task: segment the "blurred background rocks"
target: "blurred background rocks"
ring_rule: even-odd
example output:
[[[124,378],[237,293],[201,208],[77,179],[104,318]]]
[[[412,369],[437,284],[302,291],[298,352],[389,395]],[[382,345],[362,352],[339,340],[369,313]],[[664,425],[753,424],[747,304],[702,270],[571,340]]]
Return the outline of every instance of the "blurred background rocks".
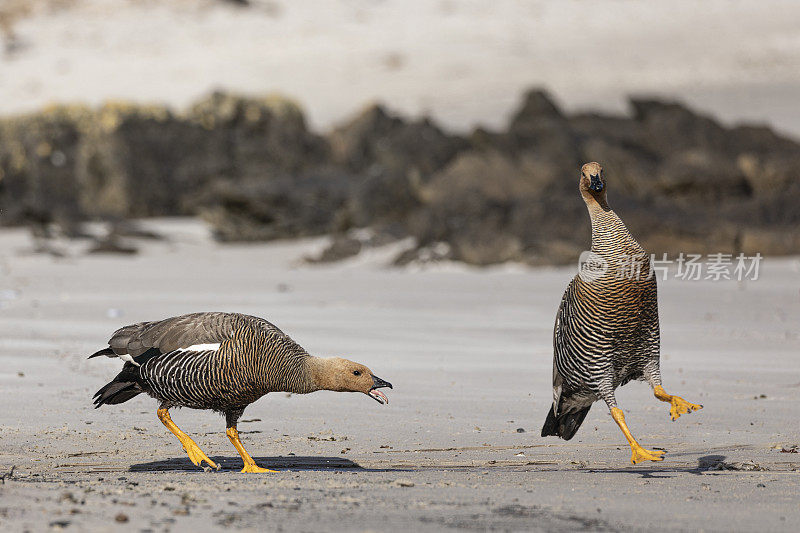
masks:
[[[330,234],[337,237],[319,260],[336,260],[358,253],[364,243],[345,237],[350,230],[369,227],[380,243],[413,236],[416,247],[399,255],[396,262],[450,259],[480,266],[513,261],[531,264],[571,263],[589,241],[589,220],[577,191],[578,168],[593,159],[605,165],[611,205],[650,252],[800,254],[800,213],[793,200],[800,191],[800,145],[764,127],[740,126],[731,128],[675,102],[632,98],[630,115],[566,114],[544,90],[529,90],[504,130],[490,131],[479,128],[465,137],[450,133],[428,118],[408,120],[379,105],[369,106],[351,120],[326,133],[310,132],[300,106],[283,97],[250,98],[216,91],[181,113],[162,106],[109,103],[99,108],[60,106],[0,121],[0,224],[29,225],[42,234],[54,225],[65,235],[79,235],[82,220],[113,220],[157,216],[201,216],[209,222],[220,242],[255,241]]]

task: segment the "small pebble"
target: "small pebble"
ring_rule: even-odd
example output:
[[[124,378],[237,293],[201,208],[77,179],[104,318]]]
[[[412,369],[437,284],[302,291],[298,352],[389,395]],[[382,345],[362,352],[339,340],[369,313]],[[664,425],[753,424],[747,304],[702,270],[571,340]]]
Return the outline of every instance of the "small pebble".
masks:
[[[395,485],[401,487],[414,487],[415,483],[414,482],[410,480],[405,478],[403,478],[395,480]]]
[[[129,521],[129,517],[125,514],[120,512],[115,517],[115,521],[121,523],[125,523]]]
[[[517,428],[516,431],[518,433],[525,433],[525,429],[520,427],[521,428]]]

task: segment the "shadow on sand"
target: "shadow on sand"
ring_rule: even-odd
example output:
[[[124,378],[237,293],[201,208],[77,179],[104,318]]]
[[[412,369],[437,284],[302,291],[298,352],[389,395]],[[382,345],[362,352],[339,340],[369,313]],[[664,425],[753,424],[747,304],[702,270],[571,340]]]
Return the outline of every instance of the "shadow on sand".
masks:
[[[262,467],[279,470],[305,471],[354,470],[361,472],[379,472],[392,471],[396,469],[373,469],[365,468],[353,461],[341,457],[307,456],[291,456],[287,457],[254,457],[256,463]],[[180,457],[131,465],[128,471],[135,472],[187,471],[196,472],[202,472],[202,468],[194,465],[187,457]],[[227,457],[215,456],[210,458],[221,467],[219,471],[240,471],[242,467],[242,461],[240,457]]]
[[[635,474],[643,478],[655,479],[660,478],[665,479],[671,477],[667,474],[684,473],[688,473],[700,475],[707,471],[712,470],[727,458],[723,455],[709,455],[698,458],[696,466],[671,465],[660,463],[649,463],[637,466],[632,465],[627,468],[604,469],[590,468],[586,468],[586,471],[602,473],[612,473]]]

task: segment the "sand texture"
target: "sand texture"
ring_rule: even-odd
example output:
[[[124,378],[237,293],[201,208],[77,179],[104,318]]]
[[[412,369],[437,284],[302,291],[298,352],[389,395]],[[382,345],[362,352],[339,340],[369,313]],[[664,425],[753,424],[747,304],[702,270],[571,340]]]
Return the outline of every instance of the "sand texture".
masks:
[[[384,268],[391,253],[378,249],[335,265],[308,266],[299,259],[324,247],[324,239],[224,247],[211,241],[198,223],[176,220],[147,222],[169,239],[144,244],[137,256],[82,255],[74,244],[61,259],[33,253],[25,230],[2,230],[0,243],[0,476],[15,468],[0,484],[0,529],[4,531],[105,531],[298,530],[302,531],[573,530],[748,530],[793,531],[800,518],[800,455],[780,451],[799,443],[800,361],[800,262],[795,259],[765,260],[759,280],[747,283],[666,281],[659,284],[665,388],[705,406],[703,410],[670,422],[667,405],[656,401],[645,384],[633,382],[617,392],[633,433],[644,446],[668,449],[665,462],[630,466],[629,449],[604,407],[596,403],[575,439],[566,442],[538,435],[551,399],[551,336],[555,310],[574,268],[526,269],[511,266],[482,270],[447,264],[421,270]],[[305,396],[269,395],[248,408],[239,427],[246,446],[260,464],[277,468],[280,474],[240,475],[241,461],[224,434],[224,420],[210,412],[175,410],[173,418],[223,469],[216,473],[194,467],[155,416],[156,402],[142,395],[122,405],[91,409],[91,395],[118,372],[119,361],[86,358],[120,325],[198,310],[238,311],[268,317],[315,355],[341,355],[364,363],[395,386],[385,407],[362,395],[323,392]]]

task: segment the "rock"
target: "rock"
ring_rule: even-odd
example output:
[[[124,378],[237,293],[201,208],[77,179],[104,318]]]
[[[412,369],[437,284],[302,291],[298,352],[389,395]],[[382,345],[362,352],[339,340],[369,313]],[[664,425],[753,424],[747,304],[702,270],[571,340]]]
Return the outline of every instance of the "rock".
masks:
[[[399,487],[414,487],[415,483],[411,480],[406,478],[400,478],[396,480],[395,480],[394,484]]]
[[[329,161],[328,145],[324,139],[308,131],[301,110],[292,102],[282,97],[248,98],[222,93],[215,93],[196,104],[185,114],[177,114],[165,107],[127,104],[122,102],[107,103],[97,110],[81,107],[55,107],[41,113],[0,121],[0,207],[3,211],[2,224],[20,223],[32,217],[55,221],[67,217],[119,217],[194,214],[198,207],[192,200],[199,190],[217,179],[236,179],[254,175],[292,173]]]
[[[80,199],[81,189],[78,175],[82,146],[82,125],[91,117],[91,109],[80,107],[55,106],[35,114],[0,120],[0,222],[4,225],[37,222],[43,224],[80,217]]]
[[[128,217],[200,214],[212,223],[216,237],[223,242],[266,240],[325,234],[342,235],[354,228],[368,228],[376,235],[417,242],[395,259],[398,263],[456,260],[482,266],[514,260],[535,265],[572,263],[589,244],[589,220],[576,186],[579,165],[592,159],[603,163],[607,174],[609,200],[639,241],[654,254],[677,251],[780,254],[800,253],[800,212],[793,201],[800,192],[800,144],[763,126],[728,127],[679,103],[645,98],[632,99],[630,115],[563,112],[545,91],[530,90],[503,132],[477,129],[466,138],[449,133],[429,119],[406,120],[375,104],[325,137],[309,131],[299,106],[282,97],[252,98],[216,92],[182,113],[164,107],[109,103],[98,109],[63,106],[0,121],[0,224],[28,224],[41,251],[62,253],[49,242],[56,237],[84,238],[80,223],[88,217],[110,221],[118,228],[96,249],[121,252],[117,237],[157,237],[119,224]],[[339,236],[319,260],[337,260],[356,254],[359,243]]]
[[[223,158],[229,167],[229,175],[246,177],[250,176],[276,173],[291,174],[323,164],[331,158],[327,141],[308,130],[302,110],[295,102],[284,97],[275,95],[262,98],[251,98],[220,92],[216,92],[194,105],[188,112],[188,121],[199,126],[209,135],[209,144],[224,149]]]
[[[126,523],[129,521],[129,517],[124,513],[121,512],[116,515],[115,516],[115,521],[119,523]]]
[[[389,114],[381,105],[371,105],[351,121],[335,129],[328,137],[332,152],[333,162],[356,172],[363,172],[370,169],[374,172],[385,172],[405,174],[409,169],[416,169],[421,175],[428,175],[444,166],[461,150],[466,147],[466,142],[458,136],[447,134],[429,119],[425,118],[409,122]]]
[[[401,223],[407,219],[408,215],[421,205],[419,197],[419,185],[422,180],[421,174],[415,169],[406,173],[399,171],[387,171],[376,168],[372,168],[355,178],[348,202],[348,216],[354,226],[359,227],[374,226],[378,228],[383,228]]]
[[[433,173],[447,165],[468,144],[462,138],[446,133],[429,119],[425,118],[413,121],[407,121],[388,113],[382,106],[374,105],[369,107],[353,120],[335,129],[329,136],[333,163],[354,175],[354,186],[349,203],[349,217],[356,227],[373,226],[384,226],[404,221],[412,211],[419,207],[418,189]]]
[[[97,239],[91,247],[89,248],[88,253],[92,254],[105,253],[132,255],[138,253],[138,249],[136,247],[128,245],[122,242],[116,235],[111,234],[105,237]]]
[[[357,239],[341,235],[335,236],[329,246],[323,250],[319,256],[306,259],[312,263],[322,263],[339,261],[356,255],[362,250],[362,243]]]
[[[710,202],[718,203],[729,198],[748,198],[752,196],[753,190],[745,175],[738,168],[735,160],[731,160],[717,153],[707,151],[690,149],[672,154],[664,159],[658,169],[655,189],[663,196],[678,199],[685,202],[694,202],[706,205]]]
[[[634,98],[629,101],[633,111],[633,119],[641,125],[641,138],[638,142],[651,152],[663,157],[679,151],[693,150],[705,150],[730,155],[728,138],[726,130],[712,118],[697,114],[681,103],[642,98]]]
[[[349,189],[348,177],[337,173],[318,172],[296,177],[286,176],[238,181],[221,181],[213,184],[204,192],[202,202],[209,206],[201,210],[202,216],[212,224],[215,238],[224,242],[247,241],[261,241],[342,232],[350,227],[345,207]]]

